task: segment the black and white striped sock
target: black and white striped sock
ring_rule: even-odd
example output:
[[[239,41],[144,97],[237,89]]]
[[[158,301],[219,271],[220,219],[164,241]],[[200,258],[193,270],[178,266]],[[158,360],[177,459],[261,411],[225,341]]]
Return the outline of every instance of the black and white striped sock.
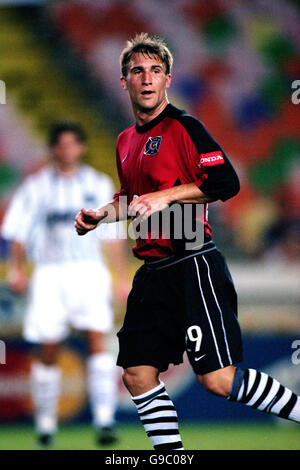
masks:
[[[228,400],[240,402],[266,413],[300,423],[300,397],[287,388],[282,385],[275,379],[262,372],[259,372],[253,369],[245,369],[237,368],[235,374],[231,391]]]
[[[137,408],[139,416],[147,434],[155,450],[182,450],[183,448],[178,428],[178,422],[177,413],[171,400],[168,395],[163,383],[161,381],[159,385],[145,393],[132,398]]]

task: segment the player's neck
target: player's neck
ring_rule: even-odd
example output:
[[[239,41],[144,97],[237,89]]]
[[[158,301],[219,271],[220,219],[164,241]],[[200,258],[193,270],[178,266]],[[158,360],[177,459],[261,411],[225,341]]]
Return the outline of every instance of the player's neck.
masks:
[[[169,103],[167,97],[165,100],[156,107],[152,109],[148,110],[143,109],[133,108],[134,113],[136,122],[138,126],[142,126],[146,124],[154,119],[160,114],[162,113],[162,112]]]
[[[74,165],[63,165],[55,164],[57,165],[54,165],[56,173],[59,175],[63,177],[71,177],[75,175],[78,171],[79,166],[78,164]]]

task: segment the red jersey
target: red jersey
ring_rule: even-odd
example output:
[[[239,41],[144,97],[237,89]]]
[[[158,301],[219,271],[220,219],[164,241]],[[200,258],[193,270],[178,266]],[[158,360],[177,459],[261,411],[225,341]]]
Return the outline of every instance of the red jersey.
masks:
[[[132,201],[133,197],[170,188],[179,184],[195,183],[203,193],[216,199],[220,199],[224,201],[233,196],[239,191],[239,180],[229,160],[221,148],[207,131],[202,123],[196,118],[168,104],[161,114],[143,126],[134,125],[124,131],[118,136],[117,145],[117,165],[121,188],[115,195],[113,199],[118,199],[120,195],[128,196],[128,204]],[[138,238],[136,245],[133,249],[134,255],[141,259],[161,258],[176,253],[176,244],[171,238],[167,239],[161,236],[152,240],[150,236],[146,239]],[[204,215],[200,229],[205,231],[203,239],[207,241],[211,240],[211,228],[207,222],[208,209],[205,203]]]

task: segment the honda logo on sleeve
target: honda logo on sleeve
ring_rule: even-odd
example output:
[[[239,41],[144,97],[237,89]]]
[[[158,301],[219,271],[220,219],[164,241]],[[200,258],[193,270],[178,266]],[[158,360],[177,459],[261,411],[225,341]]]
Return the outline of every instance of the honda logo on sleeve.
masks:
[[[220,150],[216,152],[212,152],[204,154],[201,154],[200,160],[200,164],[203,166],[212,166],[218,164],[223,164],[225,163],[224,158]]]

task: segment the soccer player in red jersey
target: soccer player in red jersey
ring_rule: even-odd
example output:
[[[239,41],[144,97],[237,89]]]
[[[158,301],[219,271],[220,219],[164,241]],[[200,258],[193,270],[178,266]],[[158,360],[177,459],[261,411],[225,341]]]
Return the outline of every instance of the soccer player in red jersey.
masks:
[[[117,164],[121,188],[111,203],[94,210],[83,209],[76,217],[75,226],[78,234],[83,235],[101,223],[108,223],[129,217],[139,222],[135,226],[140,227],[158,213],[163,214],[177,203],[182,209],[188,206],[204,208],[201,216],[193,214],[191,222],[196,222],[196,237],[201,243],[188,250],[184,234],[180,239],[174,236],[178,219],[173,223],[173,231],[166,237],[162,229],[155,227],[137,239],[134,255],[145,261],[134,277],[133,286],[128,298],[124,324],[118,334],[120,349],[117,364],[124,368],[123,380],[135,403],[141,420],[154,448],[158,450],[170,450],[183,449],[178,427],[177,413],[159,376],[160,372],[165,371],[170,363],[179,364],[185,351],[200,384],[211,393],[296,422],[300,422],[300,397],[263,372],[241,368],[237,364],[242,361],[242,339],[237,317],[237,296],[225,259],[212,241],[211,230],[207,220],[207,205],[217,200],[225,201],[239,193],[239,181],[235,171],[223,150],[211,136],[199,120],[176,108],[168,102],[167,91],[171,83],[172,56],[166,44],[159,38],[143,33],[130,40],[121,54],[121,85],[129,94],[136,123],[119,135],[117,143]]]

